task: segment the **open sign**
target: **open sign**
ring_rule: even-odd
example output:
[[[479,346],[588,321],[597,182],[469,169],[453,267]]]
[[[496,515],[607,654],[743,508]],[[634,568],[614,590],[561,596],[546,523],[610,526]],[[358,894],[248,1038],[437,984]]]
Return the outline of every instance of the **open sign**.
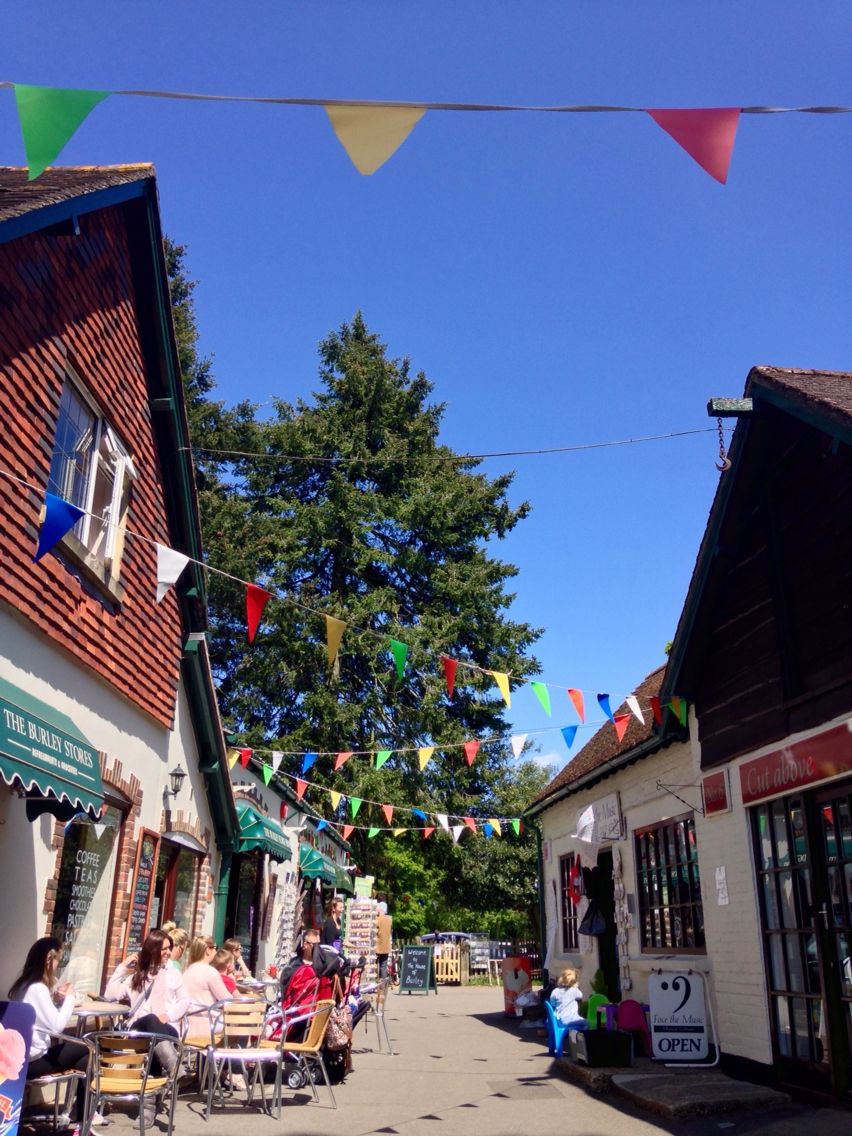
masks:
[[[692,1062],[705,1060],[708,1056],[708,1045],[704,983],[703,976],[696,973],[666,972],[649,976],[648,990],[653,1057],[671,1062],[676,1061]]]

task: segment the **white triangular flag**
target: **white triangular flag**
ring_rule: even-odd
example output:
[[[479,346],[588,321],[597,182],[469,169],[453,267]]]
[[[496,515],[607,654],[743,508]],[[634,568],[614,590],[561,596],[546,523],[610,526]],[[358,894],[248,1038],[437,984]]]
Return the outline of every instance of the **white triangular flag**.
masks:
[[[157,543],[157,587],[156,602],[159,604],[177,580],[189,561],[189,557],[175,550]]]
[[[96,840],[100,840],[102,837],[108,826],[102,823],[93,823],[92,827],[93,827],[95,834]]]
[[[526,733],[522,734],[514,735],[511,738],[511,746],[515,758],[519,758],[525,746],[528,735]]]
[[[283,757],[283,752],[279,751],[271,751],[271,761],[273,773],[277,773],[281,764]]]
[[[461,833],[464,831],[465,827],[464,825],[454,825],[451,830],[454,843],[458,843]]]
[[[630,695],[625,700],[627,705],[633,713],[636,718],[644,725],[644,716],[635,695]]]
[[[448,814],[435,814],[438,821],[441,827],[445,830],[449,830],[448,821]]]

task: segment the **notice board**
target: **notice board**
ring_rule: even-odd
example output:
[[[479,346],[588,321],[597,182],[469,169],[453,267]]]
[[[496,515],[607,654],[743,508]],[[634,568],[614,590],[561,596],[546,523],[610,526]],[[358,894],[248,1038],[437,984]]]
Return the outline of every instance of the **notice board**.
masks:
[[[433,949],[432,945],[406,945],[403,949],[401,968],[399,992],[428,994],[433,989],[437,995]]]
[[[138,838],[136,859],[131,889],[131,902],[128,920],[128,931],[124,950],[126,955],[140,950],[147,930],[151,903],[153,895],[158,851],[160,838],[159,834],[150,830],[142,829]]]

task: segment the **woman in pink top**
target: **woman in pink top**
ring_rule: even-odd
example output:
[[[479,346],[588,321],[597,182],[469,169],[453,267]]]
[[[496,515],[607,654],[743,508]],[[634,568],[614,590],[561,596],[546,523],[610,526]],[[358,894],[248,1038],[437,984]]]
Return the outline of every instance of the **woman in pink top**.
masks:
[[[185,1016],[191,1005],[185,991],[182,973],[168,966],[171,955],[172,939],[162,930],[154,930],[146,937],[137,959],[131,957],[119,966],[107,986],[106,995],[108,999],[129,1001],[131,1008],[127,1021],[135,1030],[170,1034],[177,1037],[176,1024]]]
[[[206,1008],[214,1003],[231,997],[220,973],[210,963],[216,952],[215,941],[211,938],[200,938],[193,942],[190,954],[190,962],[183,974],[184,988],[191,1004],[188,1035],[194,1041],[200,1038],[206,1040],[209,1035],[209,1020]],[[200,953],[203,946],[203,955]]]

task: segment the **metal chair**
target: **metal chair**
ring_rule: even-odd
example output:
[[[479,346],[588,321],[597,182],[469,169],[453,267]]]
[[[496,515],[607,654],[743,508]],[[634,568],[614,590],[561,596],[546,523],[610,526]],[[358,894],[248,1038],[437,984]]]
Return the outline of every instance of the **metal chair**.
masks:
[[[387,978],[380,981],[377,985],[370,1003],[371,1011],[376,1021],[377,1039],[379,1051],[382,1052],[382,1034],[383,1032],[389,1054],[394,1057],[395,1053],[389,1034],[385,1017],[385,1008],[388,991],[391,984],[391,979]]]
[[[60,1033],[52,1036],[54,1041],[71,1043],[84,1046],[89,1052],[89,1059],[85,1070],[70,1069],[26,1079],[26,1089],[28,1093],[33,1089],[53,1091],[53,1123],[54,1131],[58,1131],[60,1116],[69,1111],[71,1089],[82,1081],[85,1087],[83,1115],[78,1118],[81,1136],[88,1136],[94,1111],[90,1091],[92,1070],[95,1047],[89,1039]],[[63,1113],[60,1113],[60,1089],[65,1086]]]
[[[144,1110],[145,1099],[153,1097],[168,1105],[168,1135],[173,1131],[178,1079],[183,1053],[183,1040],[170,1034],[151,1033],[131,1030],[127,1032],[103,1031],[88,1036],[95,1047],[91,1095],[95,1104],[90,1113],[100,1109],[104,1101],[135,1103],[139,1106],[139,1133],[143,1136],[145,1131]],[[171,1072],[158,1074],[153,1071],[155,1048],[160,1042],[167,1042],[176,1047],[176,1061]]]
[[[282,1074],[281,1043],[276,1042],[272,1048],[263,1038],[267,1008],[267,1001],[234,999],[215,1003],[208,1008],[211,1038],[205,1053],[206,1075],[206,1096],[205,1121],[209,1120],[215,1095],[219,1091],[221,1101],[224,1105],[224,1087],[222,1079],[225,1072],[232,1076],[234,1063],[239,1065],[246,1082],[248,1104],[252,1103],[255,1089],[259,1086],[264,1109],[270,1113],[277,1103],[278,1120],[281,1114],[281,1080]],[[275,1065],[275,1078],[272,1103],[267,1109],[264,1079],[262,1073],[263,1067],[270,1064]]]

